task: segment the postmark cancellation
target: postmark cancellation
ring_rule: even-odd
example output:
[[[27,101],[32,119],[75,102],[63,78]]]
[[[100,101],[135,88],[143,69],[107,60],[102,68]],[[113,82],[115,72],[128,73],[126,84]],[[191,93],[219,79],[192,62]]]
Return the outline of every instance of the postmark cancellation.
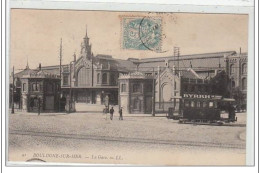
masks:
[[[163,30],[162,27],[162,18],[158,16],[148,17],[144,16],[134,17],[123,16],[121,17],[122,37],[122,41],[121,39],[122,47],[123,49],[142,50],[148,50],[152,51],[159,52],[161,51],[162,39],[161,40]]]

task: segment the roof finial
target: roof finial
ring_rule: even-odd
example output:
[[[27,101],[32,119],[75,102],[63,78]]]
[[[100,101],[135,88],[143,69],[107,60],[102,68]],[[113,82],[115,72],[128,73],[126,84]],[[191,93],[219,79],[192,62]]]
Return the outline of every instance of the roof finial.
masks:
[[[86,36],[84,37],[88,38],[87,29],[87,24],[86,26]]]
[[[76,55],[75,50],[73,56],[74,58],[74,62],[76,62]]]
[[[28,56],[27,58],[27,62],[26,69],[29,69],[28,60]]]

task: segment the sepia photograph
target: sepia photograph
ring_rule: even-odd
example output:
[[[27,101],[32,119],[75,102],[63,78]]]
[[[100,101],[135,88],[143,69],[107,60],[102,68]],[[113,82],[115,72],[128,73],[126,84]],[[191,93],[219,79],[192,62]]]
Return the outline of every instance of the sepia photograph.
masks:
[[[7,119],[8,140],[7,145],[8,162],[40,163],[90,164],[152,166],[242,166],[246,165],[247,116],[255,116],[247,113],[248,93],[247,88],[248,78],[248,34],[249,15],[245,14],[231,14],[159,12],[70,10],[24,9],[10,9],[10,40],[8,73],[9,81],[7,91],[8,102]]]

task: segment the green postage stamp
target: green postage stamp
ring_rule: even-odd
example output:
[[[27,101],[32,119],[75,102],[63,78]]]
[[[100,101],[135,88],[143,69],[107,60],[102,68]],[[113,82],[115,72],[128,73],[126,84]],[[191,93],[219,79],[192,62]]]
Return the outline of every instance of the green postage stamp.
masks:
[[[144,50],[149,50],[157,52],[161,51],[161,40],[162,32],[162,18],[160,17],[127,17],[123,16],[121,20],[122,24],[122,47],[123,49]]]

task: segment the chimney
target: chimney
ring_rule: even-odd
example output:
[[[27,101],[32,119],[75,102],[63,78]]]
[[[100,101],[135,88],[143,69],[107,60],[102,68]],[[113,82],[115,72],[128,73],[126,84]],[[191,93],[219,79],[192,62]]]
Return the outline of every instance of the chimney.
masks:
[[[41,63],[39,63],[39,70],[41,70]]]

